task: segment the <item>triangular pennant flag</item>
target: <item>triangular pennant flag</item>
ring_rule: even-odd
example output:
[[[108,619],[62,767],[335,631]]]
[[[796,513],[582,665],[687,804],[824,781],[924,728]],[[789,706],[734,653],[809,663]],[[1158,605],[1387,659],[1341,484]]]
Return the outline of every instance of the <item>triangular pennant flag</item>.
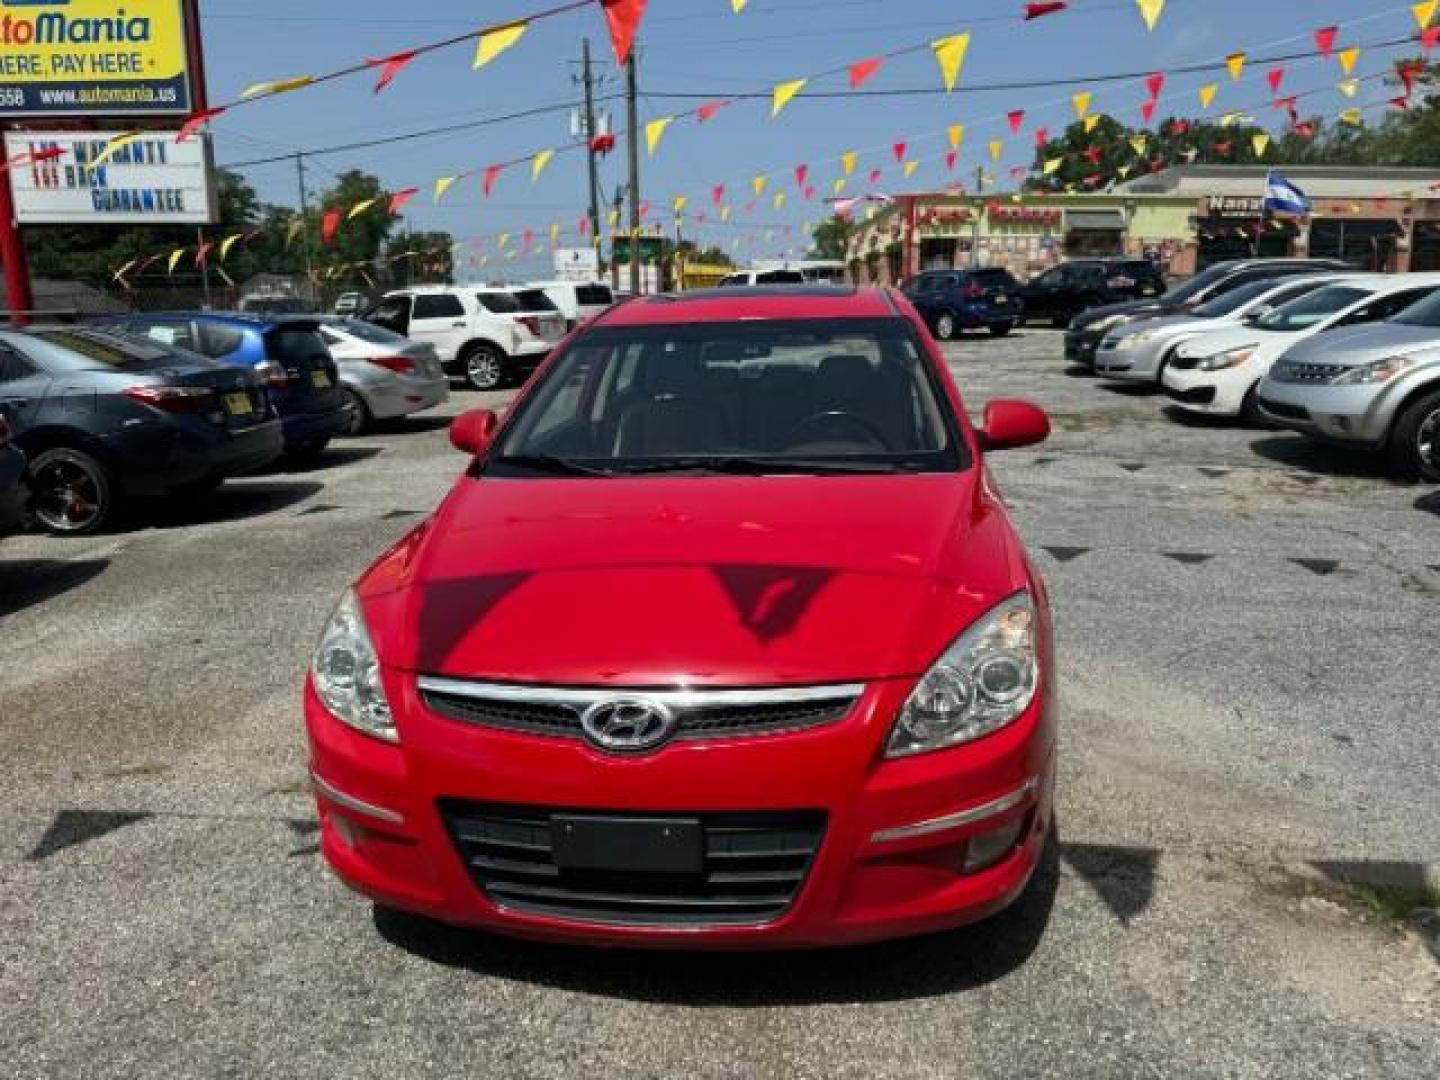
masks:
[[[1356,79],[1346,79],[1337,84],[1337,88],[1345,97],[1353,98],[1358,94],[1359,86],[1359,81]]]
[[[743,11],[748,1],[749,0],[731,0],[732,12],[738,15]]]
[[[484,67],[517,43],[529,27],[524,21],[484,32],[479,35],[473,65],[475,69]]]
[[[952,124],[947,129],[947,139],[951,150],[958,150],[963,142],[965,131],[964,125],[958,124]]]
[[[1003,152],[1004,142],[999,139],[991,139],[988,144],[988,148],[989,154],[992,160],[999,160]]]
[[[1093,134],[1102,117],[1097,114],[1090,114],[1083,119],[1085,134]]]
[[[878,183],[882,176],[882,170],[878,168],[875,168],[870,170],[867,176],[867,181],[872,185]]]
[[[723,222],[728,221],[731,215],[731,208],[728,204],[721,207],[719,211],[719,219]]]
[[[203,126],[226,111],[225,107],[215,107],[197,111],[186,118],[176,137],[176,143],[183,142],[192,136]]]
[[[1023,21],[1029,21],[1064,10],[1068,7],[1068,0],[1040,0],[1040,2],[1032,2],[1026,3],[1023,17]]]
[[[717,207],[721,205],[725,197],[726,189],[723,184],[714,186],[711,193],[712,203]]]
[[[1212,105],[1218,91],[1218,84],[1213,83],[1199,87],[1198,94],[1202,108],[1208,109]]]
[[[808,165],[801,164],[795,167],[794,174],[797,186],[802,188],[806,185],[806,181],[808,176]]]
[[[687,196],[681,195],[675,197],[672,203],[673,212],[678,215],[683,213],[687,205],[688,201]]]
[[[772,91],[772,118],[778,115],[788,104],[804,87],[808,80],[803,78],[782,83],[775,86]]]
[[[1093,97],[1091,92],[1085,91],[1076,93],[1072,97],[1072,102],[1077,118],[1083,120],[1086,116],[1089,110]]]
[[[304,229],[305,223],[303,218],[297,216],[290,221],[287,231],[285,246],[288,248]]]
[[[847,151],[841,155],[842,170],[845,176],[849,176],[853,174],[857,163],[857,156],[855,152],[851,151]]]
[[[902,141],[892,144],[892,154],[897,163],[901,162],[905,156],[907,148],[907,143]]]
[[[254,84],[246,88],[240,95],[240,100],[247,100],[257,97],[275,95],[295,90],[309,85],[314,82],[314,76],[304,75],[284,79],[268,81]]]
[[[1277,66],[1267,71],[1267,82],[1270,88],[1272,95],[1277,94],[1285,77],[1285,68],[1282,66]]]
[[[1319,29],[1314,32],[1314,39],[1320,55],[1325,58],[1332,57],[1340,28],[1333,25]]]
[[[532,158],[531,167],[532,177],[532,181],[537,179],[550,162],[554,155],[554,151],[548,149],[536,153]]]
[[[645,123],[644,131],[648,155],[653,157],[660,142],[667,128],[673,121],[674,117],[663,117]]]
[[[964,62],[970,42],[970,34],[966,32],[933,41],[931,46],[942,74],[942,80],[947,91],[953,91]]]
[[[1129,144],[1137,156],[1143,156],[1146,151],[1148,143],[1146,137],[1142,134],[1137,134],[1129,139]]]
[[[388,209],[388,213],[392,216],[398,215],[404,207],[418,192],[418,187],[410,187],[391,194]]]
[[[1233,53],[1227,56],[1225,63],[1232,81],[1237,81],[1241,78],[1247,59],[1247,55],[1244,51]]]
[[[333,241],[341,221],[342,211],[338,209],[334,209],[325,212],[322,219],[321,237],[323,242],[328,244]]]
[[[842,193],[846,185],[846,179],[842,177],[834,180],[832,184],[832,190],[833,194],[838,195]]]
[[[762,195],[768,183],[768,177],[764,174],[755,176],[752,180],[751,185],[754,191],[757,196]]]
[[[1343,71],[1347,75],[1352,74],[1358,60],[1360,53],[1360,48],[1356,46],[1352,46],[1341,51],[1337,54],[1337,58]]]
[[[196,252],[195,261],[195,267],[200,268],[205,266],[207,262],[210,250],[214,247],[215,241],[211,240],[203,240],[199,245]]]
[[[1143,122],[1148,125],[1153,121],[1158,102],[1153,98],[1143,102],[1140,109]]]
[[[635,34],[646,8],[646,0],[601,0],[603,10],[611,36],[612,48],[618,64],[623,66],[629,58]]]
[[[952,150],[945,153],[945,162],[947,170],[954,171],[958,162],[958,151]]]
[[[703,123],[711,118],[722,108],[729,103],[726,101],[712,101],[700,106],[697,110],[697,122]]]
[[[1424,31],[1429,27],[1436,14],[1437,8],[1440,4],[1440,0],[1423,0],[1423,2],[1415,3],[1411,9],[1419,30]]]
[[[240,240],[244,234],[240,233],[235,233],[224,238],[220,243],[218,249],[218,256],[221,263],[225,261],[234,244]]]
[[[1150,98],[1158,98],[1162,92],[1166,79],[1165,73],[1161,72],[1156,72],[1149,75],[1146,80],[1146,86],[1149,92]]]
[[[1007,115],[1007,119],[1011,132],[1018,134],[1023,124],[1026,112],[1022,109],[1010,111]]]
[[[911,178],[918,168],[919,162],[912,160],[904,163],[902,171],[905,178]]]
[[[379,199],[371,198],[357,202],[353,205],[346,215],[345,220],[349,221],[369,210]]]
[[[496,243],[497,248],[503,249],[507,247],[510,236],[510,232],[503,232],[498,235]]]
[[[1341,122],[1356,126],[1362,125],[1362,113],[1360,109],[1356,108],[1351,108],[1345,110],[1340,113],[1338,118]]]
[[[1045,175],[1053,175],[1063,165],[1064,161],[1063,157],[1056,157],[1045,160],[1043,167],[1043,171]]]
[[[1165,0],[1136,0],[1137,5],[1148,30],[1153,31],[1163,11],[1165,4]]]
[[[482,190],[486,198],[490,196],[497,181],[504,167],[503,165],[493,165],[485,167],[482,178]]]
[[[858,89],[881,67],[884,62],[883,58],[870,58],[851,64],[848,69],[850,89]]]
[[[1257,157],[1263,157],[1271,142],[1271,138],[1267,133],[1259,132],[1252,137],[1252,146]]]
[[[783,192],[777,192],[772,199],[772,205],[775,210],[781,210],[785,205],[788,196]]]
[[[92,158],[85,167],[92,170],[97,168],[109,160],[112,155],[125,146],[141,138],[142,132],[136,131],[131,131],[116,136],[109,140],[99,154]]]
[[[372,58],[366,59],[365,64],[381,68],[373,92],[378,93],[388,86],[401,69],[413,60],[417,54],[413,49],[380,58]]]

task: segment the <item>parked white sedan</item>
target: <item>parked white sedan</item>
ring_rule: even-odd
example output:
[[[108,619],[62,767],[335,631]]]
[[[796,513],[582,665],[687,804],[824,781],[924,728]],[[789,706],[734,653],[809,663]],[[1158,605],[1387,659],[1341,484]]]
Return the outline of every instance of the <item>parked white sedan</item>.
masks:
[[[1335,328],[1371,323],[1389,318],[1440,288],[1440,273],[1394,275],[1365,274],[1339,278],[1248,323],[1207,334],[1181,345],[1162,376],[1164,391],[1182,410],[1259,422],[1264,419],[1257,402],[1257,388],[1276,359],[1294,345]]]
[[[321,319],[320,331],[337,365],[340,381],[352,408],[351,435],[365,431],[374,421],[398,418],[437,406],[449,398],[449,382],[432,345],[412,340],[379,326],[359,320],[335,317]]]

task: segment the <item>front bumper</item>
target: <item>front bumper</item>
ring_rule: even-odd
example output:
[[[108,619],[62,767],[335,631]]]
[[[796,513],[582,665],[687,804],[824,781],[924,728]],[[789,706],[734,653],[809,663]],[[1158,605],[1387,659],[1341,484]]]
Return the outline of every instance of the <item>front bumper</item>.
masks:
[[[1107,378],[1120,381],[1154,383],[1159,379],[1161,362],[1167,349],[1173,342],[1161,341],[1125,348],[1107,347],[1102,343],[1096,354],[1094,364],[1096,373]]]
[[[1382,384],[1340,386],[1321,384],[1280,383],[1267,379],[1262,384],[1258,393],[1260,408],[1268,418],[1286,428],[1368,448],[1378,448],[1385,443],[1399,407],[1405,396],[1404,390]]]
[[[1179,407],[1188,411],[1217,416],[1239,416],[1247,394],[1259,379],[1249,365],[1215,371],[1202,371],[1198,369],[1177,369],[1173,364],[1166,368],[1162,381],[1164,392]]]
[[[1065,360],[1071,364],[1091,368],[1095,367],[1097,355],[1104,333],[1085,329],[1069,329],[1065,336]]]
[[[845,719],[827,727],[781,735],[671,745],[645,757],[615,758],[576,742],[477,728],[426,712],[413,677],[386,671],[386,685],[404,741],[398,747],[372,740],[331,718],[307,684],[304,704],[325,858],[343,881],[378,902],[456,924],[549,940],[687,948],[774,948],[834,945],[932,932],[977,921],[1002,909],[1020,896],[1039,860],[1049,830],[1054,781],[1055,707],[1048,689],[1015,724],[978,741],[955,749],[896,760],[878,758],[892,718],[912,686],[908,679],[873,683]],[[642,814],[824,813],[824,831],[803,882],[784,912],[766,922],[644,925],[560,917],[498,906],[471,878],[441,811],[442,800],[562,810]],[[969,840],[1009,826],[1019,830],[1015,845],[995,864],[969,874],[961,873]]]

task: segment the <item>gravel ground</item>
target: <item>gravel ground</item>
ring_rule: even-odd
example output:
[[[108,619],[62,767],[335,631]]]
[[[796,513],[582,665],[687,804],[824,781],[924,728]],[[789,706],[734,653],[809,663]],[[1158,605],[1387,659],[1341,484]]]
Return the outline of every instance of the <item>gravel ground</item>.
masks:
[[[969,402],[1024,395],[1051,410],[1057,433],[1046,445],[991,460],[1054,595],[1062,666],[1061,846],[1030,896],[998,922],[936,939],[796,957],[661,956],[533,946],[379,917],[326,874],[317,856],[297,704],[299,680],[315,634],[341,588],[435,504],[461,468],[438,414],[342,444],[315,469],[244,479],[203,503],[141,506],[124,528],[93,539],[12,538],[0,547],[0,1074],[9,1077],[425,1076],[1090,1077],[1433,1077],[1440,1073],[1440,950],[1431,927],[1387,920],[1387,891],[1361,904],[1339,879],[1417,885],[1440,856],[1440,748],[1433,627],[1440,598],[1440,492],[1391,483],[1366,460],[1318,451],[1287,435],[1175,419],[1158,399],[1063,372],[1057,334],[1032,330],[1005,340],[971,339],[947,347]],[[444,411],[504,401],[460,391]]]

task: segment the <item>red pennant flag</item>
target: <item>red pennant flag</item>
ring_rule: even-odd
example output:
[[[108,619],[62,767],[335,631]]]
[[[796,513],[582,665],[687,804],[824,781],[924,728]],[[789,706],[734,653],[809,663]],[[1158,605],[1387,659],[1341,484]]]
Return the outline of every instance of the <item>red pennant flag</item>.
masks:
[[[1401,61],[1396,64],[1396,71],[1405,88],[1405,96],[1409,97],[1413,92],[1415,82],[1417,77],[1424,72],[1424,65],[1414,61]]]
[[[388,86],[398,72],[415,58],[417,53],[414,49],[380,58],[367,58],[365,64],[381,68],[373,93],[378,93]]]
[[[1184,119],[1176,119],[1172,121],[1170,126],[1172,134],[1177,135],[1183,135],[1189,132],[1191,126],[1189,121]]]
[[[897,163],[901,162],[904,158],[907,148],[907,143],[902,141],[892,145],[892,153]]]
[[[1159,97],[1166,81],[1166,75],[1162,72],[1156,72],[1149,75],[1146,80],[1146,85],[1151,99]]]
[[[1427,54],[1433,50],[1440,41],[1440,23],[1423,30],[1420,37],[1422,49]]]
[[[801,164],[797,166],[794,171],[797,186],[803,188],[806,186],[806,182],[808,175],[808,165]]]
[[[1084,185],[1093,187],[1098,185],[1101,181],[1101,176],[1098,174],[1091,174],[1084,177],[1083,181]]]
[[[1150,99],[1141,104],[1141,113],[1144,123],[1149,124],[1153,119],[1158,102],[1154,99]]]
[[[1021,166],[1011,167],[1009,171],[1010,178],[1017,180],[1022,179],[1029,173],[1028,168]]]
[[[711,189],[712,201],[717,207],[721,205],[724,199],[726,190],[724,185],[717,185]]]
[[[1213,144],[1213,148],[1216,153],[1222,156],[1230,156],[1234,145],[1228,141],[1220,141]]]
[[[1307,140],[1313,139],[1315,132],[1314,125],[1306,121],[1295,125],[1294,131],[1301,138]]]
[[[1272,94],[1278,93],[1280,87],[1285,77],[1285,69],[1282,65],[1271,69],[1267,73],[1267,81],[1270,87]]]
[[[1043,148],[1048,141],[1048,129],[1045,127],[1038,127],[1035,132],[1035,140],[1037,148]]]
[[[1388,104],[1398,109],[1405,110],[1409,108],[1409,100],[1408,96],[1399,96],[1389,100]]]
[[[1157,157],[1150,162],[1150,168],[1152,172],[1162,172],[1166,165],[1165,159]]]
[[[882,170],[875,168],[868,173],[868,181],[871,185],[878,183],[882,176]]]
[[[492,165],[485,168],[482,179],[482,189],[485,196],[489,197],[504,167],[501,165]]]
[[[214,247],[215,241],[211,240],[205,240],[198,247],[195,259],[195,265],[197,268],[205,266],[207,261],[210,250]]]
[[[703,123],[711,118],[722,108],[729,103],[728,101],[718,100],[709,102],[699,107],[697,111],[697,121]]]
[[[578,219],[578,231],[581,236],[587,236],[590,231],[590,220],[587,214]]]
[[[29,159],[30,163],[40,163],[53,160],[62,156],[67,152],[64,148],[57,146],[52,146],[35,151],[29,155]]]
[[[1330,58],[1333,54],[1338,36],[1339,26],[1329,26],[1314,31],[1314,38],[1318,51],[1323,58]]]
[[[1063,0],[1050,0],[1050,2],[1032,2],[1026,4],[1023,21],[1029,21],[1064,10],[1068,7],[1068,3]]]
[[[1091,146],[1084,151],[1084,156],[1090,163],[1098,165],[1102,157],[1102,149],[1097,146]]]
[[[185,120],[176,137],[177,143],[186,141],[202,126],[226,111],[225,107],[216,107],[198,111],[192,114]]]
[[[757,207],[757,201],[752,199],[745,203],[742,209],[744,213],[751,213],[755,211]]]
[[[595,153],[602,155],[607,154],[615,149],[615,136],[608,134],[598,135],[591,139],[590,144],[590,149]]]
[[[817,191],[813,185],[807,185],[803,191],[803,197],[807,200],[813,200]]]
[[[603,10],[608,26],[617,63],[623,66],[629,58],[636,31],[646,9],[646,0],[601,0]]]
[[[1276,109],[1285,109],[1289,111],[1293,114],[1297,108],[1298,100],[1298,95],[1291,95],[1283,98],[1278,98],[1272,103],[1272,107]]]
[[[525,228],[522,234],[522,248],[527,251],[532,247],[534,236],[533,228]]]
[[[648,200],[646,201],[642,201],[639,207],[639,214],[642,219],[649,218],[650,204]]]
[[[1016,110],[1008,113],[1008,120],[1011,131],[1018,134],[1024,122],[1025,110]]]
[[[958,160],[958,151],[951,150],[945,154],[945,161],[947,169],[953,171],[956,167]]]
[[[851,89],[859,89],[883,64],[883,58],[870,58],[855,63],[849,66],[849,81]]]
[[[418,192],[418,187],[410,187],[391,195],[388,212],[391,216],[398,215],[403,208]]]
[[[338,229],[342,215],[342,210],[334,209],[325,212],[322,219],[321,238],[327,244],[332,242]]]

